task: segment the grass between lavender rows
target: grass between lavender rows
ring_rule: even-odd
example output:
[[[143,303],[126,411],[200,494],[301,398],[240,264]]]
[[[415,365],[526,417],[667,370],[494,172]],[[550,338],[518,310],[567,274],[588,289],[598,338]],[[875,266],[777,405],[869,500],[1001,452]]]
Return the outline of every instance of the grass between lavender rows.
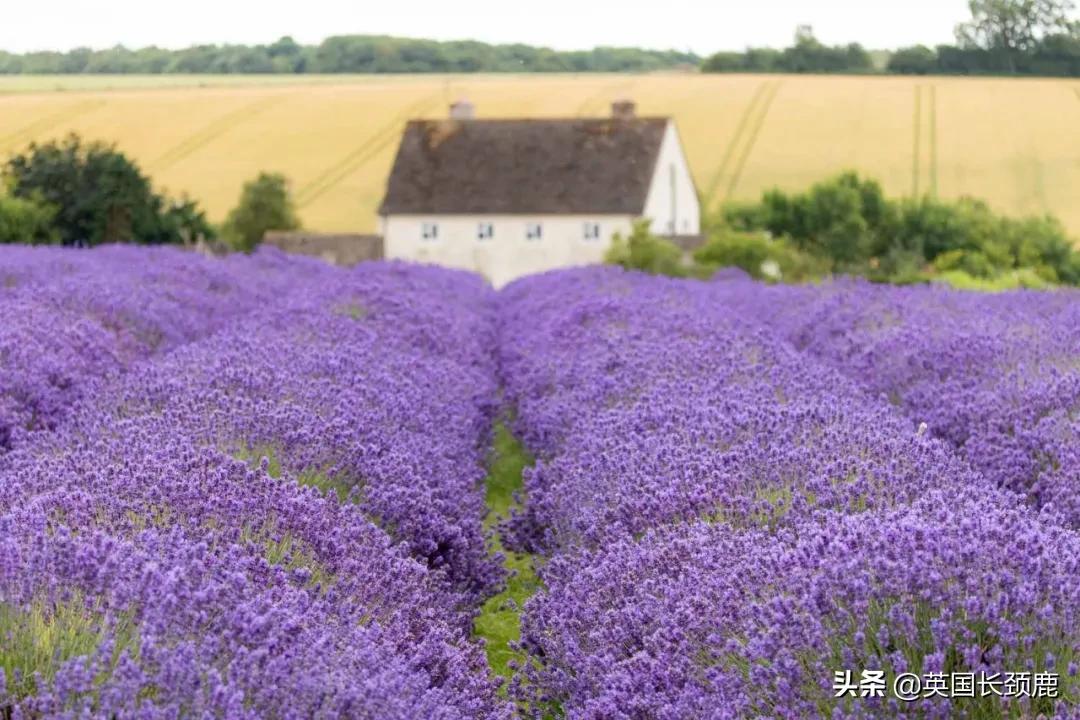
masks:
[[[525,601],[539,589],[540,585],[535,573],[531,555],[506,551],[497,531],[491,543],[491,552],[504,554],[504,565],[510,573],[505,590],[491,598],[483,605],[474,625],[475,635],[486,640],[486,652],[491,672],[495,675],[509,680],[513,674],[511,662],[521,665],[525,659],[524,654],[512,648],[511,644],[520,640],[520,614]],[[522,470],[533,463],[533,458],[503,423],[499,421],[495,428],[493,448],[489,463],[489,471],[486,481],[486,503],[490,511],[485,523],[489,529],[506,518],[517,505],[514,495],[522,489]]]

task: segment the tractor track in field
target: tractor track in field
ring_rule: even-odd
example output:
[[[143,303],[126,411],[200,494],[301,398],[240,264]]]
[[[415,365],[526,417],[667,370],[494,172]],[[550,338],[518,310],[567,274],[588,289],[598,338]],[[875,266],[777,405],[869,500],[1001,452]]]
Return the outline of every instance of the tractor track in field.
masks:
[[[747,163],[760,135],[772,104],[784,81],[774,81],[770,87],[767,93],[763,98],[758,112],[753,122],[748,139],[735,166],[723,198],[725,202],[733,196]]]
[[[926,123],[927,183],[927,195],[936,198],[938,194],[938,162],[937,99],[936,84],[927,83],[914,85],[913,122],[912,176],[912,198],[918,198],[920,193],[922,166],[924,113],[926,117]]]
[[[199,130],[172,147],[147,165],[151,171],[164,171],[194,154],[247,120],[263,112],[284,99],[281,95],[253,101],[212,121]]]
[[[709,203],[715,195],[725,174],[750,118],[762,95],[766,92],[768,81],[761,81],[742,115],[734,133],[728,143],[720,164],[706,184],[705,189],[705,197]]]
[[[931,197],[936,198],[938,194],[938,153],[937,130],[937,87],[934,83],[929,88],[929,113],[928,122],[929,158],[929,189]]]
[[[913,123],[912,180],[912,197],[917,198],[919,194],[921,137],[921,124],[922,85],[917,84],[914,88]]]
[[[0,152],[6,152],[13,149],[17,145],[39,133],[49,131],[73,119],[82,117],[106,105],[106,100],[97,99],[78,102],[73,105],[51,113],[34,121],[11,133],[0,137]]]
[[[383,126],[373,135],[325,170],[296,192],[297,207],[301,209],[308,206],[365,165],[400,137],[402,127],[409,119],[432,108],[442,100],[443,90],[420,99],[399,112],[390,122]]]
[[[706,184],[704,191],[706,203],[720,205],[730,197],[739,179],[759,134],[774,97],[779,89],[781,81],[761,81],[749,103],[744,110],[734,133],[728,143],[720,163]],[[732,162],[739,151],[741,145],[742,151],[737,160],[724,195],[716,197],[725,176],[727,176]]]

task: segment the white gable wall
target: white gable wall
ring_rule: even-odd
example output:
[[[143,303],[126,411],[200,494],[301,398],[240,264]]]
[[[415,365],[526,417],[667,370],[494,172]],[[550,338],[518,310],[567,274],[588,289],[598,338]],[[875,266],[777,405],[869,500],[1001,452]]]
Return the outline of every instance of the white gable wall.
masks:
[[[661,146],[657,163],[646,200],[644,217],[650,219],[652,232],[659,235],[695,235],[700,233],[700,207],[697,193],[674,121],[669,122]]]
[[[381,219],[386,258],[426,262],[479,272],[498,288],[519,277],[558,268],[600,263],[617,232],[626,237],[632,228],[632,216],[587,215],[391,215]],[[526,229],[530,223],[539,223],[542,230],[540,239],[526,239]],[[585,239],[585,223],[599,223],[599,238]],[[493,237],[484,240],[477,237],[480,223],[492,224]],[[425,222],[437,226],[437,238],[423,238]]]

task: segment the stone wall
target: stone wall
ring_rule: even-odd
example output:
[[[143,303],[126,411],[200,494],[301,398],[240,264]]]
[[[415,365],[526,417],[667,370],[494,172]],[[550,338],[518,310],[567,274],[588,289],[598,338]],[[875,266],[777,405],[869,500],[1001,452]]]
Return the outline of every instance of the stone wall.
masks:
[[[287,252],[318,257],[331,264],[349,266],[365,261],[382,259],[384,255],[383,237],[378,235],[352,234],[323,234],[307,232],[287,232],[271,231],[265,235],[263,242]]]

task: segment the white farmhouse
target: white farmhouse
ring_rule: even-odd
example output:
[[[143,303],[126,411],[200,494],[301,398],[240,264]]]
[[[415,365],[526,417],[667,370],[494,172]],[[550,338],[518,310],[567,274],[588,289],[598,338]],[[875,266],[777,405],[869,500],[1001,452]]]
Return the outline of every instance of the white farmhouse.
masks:
[[[698,196],[674,121],[666,117],[637,117],[632,101],[614,102],[611,118],[579,119],[475,119],[471,104],[460,102],[453,105],[448,120],[413,120],[406,125],[379,213],[386,257],[436,263],[480,272],[498,287],[531,272],[601,262],[615,232],[627,236],[635,219],[648,219],[654,233],[675,237],[696,236],[701,232]]]

